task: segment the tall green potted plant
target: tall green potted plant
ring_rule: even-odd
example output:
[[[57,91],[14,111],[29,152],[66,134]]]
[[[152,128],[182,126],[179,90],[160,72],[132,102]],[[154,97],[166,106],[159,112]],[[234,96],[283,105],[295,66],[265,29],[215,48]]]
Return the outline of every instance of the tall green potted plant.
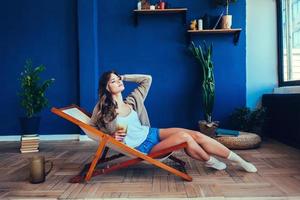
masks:
[[[222,17],[221,28],[224,29],[231,29],[232,23],[232,15],[229,15],[229,5],[230,3],[234,3],[238,0],[215,0],[215,2],[217,5],[224,6],[226,10],[226,14],[223,16]]]
[[[215,95],[215,88],[214,71],[214,67],[212,59],[212,49],[213,47],[211,43],[208,47],[204,41],[204,45],[203,49],[200,45],[197,48],[193,42],[192,43],[190,49],[192,53],[196,59],[200,64],[202,68],[203,75],[202,90],[202,101],[204,112],[204,122],[203,120],[199,121],[199,123],[200,131],[206,133],[207,135],[214,136],[215,132],[215,130],[218,126],[217,122],[212,121],[212,114],[214,105]]]
[[[54,78],[49,79],[41,82],[40,73],[45,70],[45,66],[41,65],[34,68],[33,69],[32,62],[29,58],[24,66],[24,71],[20,75],[21,91],[19,92],[20,100],[21,105],[25,112],[25,117],[20,117],[20,121],[21,129],[23,134],[35,134],[38,132],[40,119],[39,113],[48,105],[48,100],[45,96],[45,93],[48,87],[54,82]]]

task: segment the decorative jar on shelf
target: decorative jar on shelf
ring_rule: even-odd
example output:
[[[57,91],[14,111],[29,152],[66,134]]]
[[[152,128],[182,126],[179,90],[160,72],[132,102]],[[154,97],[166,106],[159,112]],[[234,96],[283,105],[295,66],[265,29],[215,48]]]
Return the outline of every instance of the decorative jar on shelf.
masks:
[[[166,2],[165,2],[161,0],[159,3],[159,9],[163,9],[161,10],[165,9],[166,5]]]
[[[226,16],[222,16],[222,20],[221,27],[223,29],[231,29],[232,23],[232,15],[224,15]]]

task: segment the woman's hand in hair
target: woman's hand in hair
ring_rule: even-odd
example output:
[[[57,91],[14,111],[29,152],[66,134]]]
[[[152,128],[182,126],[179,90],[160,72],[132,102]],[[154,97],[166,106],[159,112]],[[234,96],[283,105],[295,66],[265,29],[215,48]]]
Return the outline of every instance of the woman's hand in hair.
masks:
[[[124,139],[126,135],[126,130],[124,129],[118,129],[117,131],[112,134],[112,138],[113,137],[118,141],[123,142]]]

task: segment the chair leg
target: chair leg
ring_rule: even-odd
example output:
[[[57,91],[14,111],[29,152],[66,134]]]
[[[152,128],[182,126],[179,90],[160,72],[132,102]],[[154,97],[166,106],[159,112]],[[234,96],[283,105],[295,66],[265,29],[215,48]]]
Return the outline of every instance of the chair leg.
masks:
[[[154,161],[148,161],[147,159],[143,159],[143,158],[138,157],[136,158],[119,163],[116,164],[112,166],[109,166],[109,165],[102,169],[96,169],[92,175],[93,177],[98,175],[110,173],[110,172],[126,167],[133,165],[145,160],[154,165],[172,173],[182,178],[187,181],[192,181],[192,178],[184,172],[182,172],[165,164],[155,160]],[[180,149],[186,146],[186,144],[182,144],[169,148],[156,152],[147,155],[151,158],[155,158],[158,157],[167,153],[175,150]]]
[[[127,167],[133,164],[135,164],[142,161],[143,160],[137,159],[133,159],[136,161],[131,161],[129,160],[122,163],[118,163],[113,166],[107,165],[104,168],[100,169],[95,169],[92,175],[92,177],[103,174],[107,174],[108,173],[116,170],[122,168]],[[101,158],[98,162],[96,166],[100,163],[104,163],[124,156],[126,155],[120,153],[120,154],[113,155],[109,157],[103,158],[103,156]],[[180,159],[172,155],[168,157],[170,158],[168,159],[172,160],[180,165],[182,171],[186,173],[186,171],[184,167],[186,163]],[[86,173],[91,165],[91,163],[87,164],[85,166],[79,174],[78,177],[81,177],[86,175]],[[107,149],[109,149],[110,148],[106,147],[103,153],[104,156],[106,148]],[[81,181],[76,181],[77,179],[74,181],[70,181],[73,182],[79,182]],[[75,178],[78,176],[74,177]]]
[[[156,163],[153,163],[153,161],[139,157],[119,163],[112,165],[113,166],[108,165],[101,169],[95,169],[96,166],[100,157],[101,153],[103,152],[106,141],[102,141],[102,142],[99,146],[96,154],[95,157],[89,167],[89,171],[86,175],[85,180],[88,181],[93,177],[98,175],[105,174],[109,173],[116,170],[136,164],[142,161],[147,161],[156,166],[166,170],[184,179],[185,180],[190,181],[193,179],[189,176],[188,176],[183,166],[183,172],[180,170],[178,170],[160,162]],[[155,158],[166,154],[173,151],[186,147],[186,143],[183,143],[160,151],[149,154],[147,155],[151,158]],[[76,176],[71,179],[70,182],[73,183],[77,183],[81,182],[84,172],[82,172],[81,175]],[[118,158],[124,156],[123,154],[118,154],[104,159],[101,163]],[[184,166],[185,162],[184,162],[179,159],[174,157],[174,158],[170,156],[172,160],[179,163]],[[158,162],[155,159],[154,161]]]
[[[98,161],[105,147],[107,140],[107,139],[108,138],[104,137],[102,142],[100,144],[98,148],[94,158],[91,164],[88,172],[85,178],[85,181],[89,181],[91,178],[93,172],[97,163],[98,163]]]

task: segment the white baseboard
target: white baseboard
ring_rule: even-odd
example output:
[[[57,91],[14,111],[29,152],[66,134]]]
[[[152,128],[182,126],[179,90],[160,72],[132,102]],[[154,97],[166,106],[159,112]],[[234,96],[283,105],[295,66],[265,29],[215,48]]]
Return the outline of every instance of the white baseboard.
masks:
[[[89,136],[77,134],[60,134],[58,135],[39,135],[39,137],[40,141],[44,141],[61,140],[69,140],[86,141],[91,141],[91,139],[87,137]],[[13,135],[11,136],[0,136],[0,141],[20,141],[21,135]]]
[[[13,136],[0,136],[0,141],[20,141],[20,137],[22,136],[18,135],[15,135]]]
[[[40,141],[44,141],[59,140],[78,140],[80,139],[80,135],[78,134],[66,134],[62,135],[39,135],[39,137]]]
[[[79,140],[82,141],[94,141],[86,135],[80,135],[80,136]]]

